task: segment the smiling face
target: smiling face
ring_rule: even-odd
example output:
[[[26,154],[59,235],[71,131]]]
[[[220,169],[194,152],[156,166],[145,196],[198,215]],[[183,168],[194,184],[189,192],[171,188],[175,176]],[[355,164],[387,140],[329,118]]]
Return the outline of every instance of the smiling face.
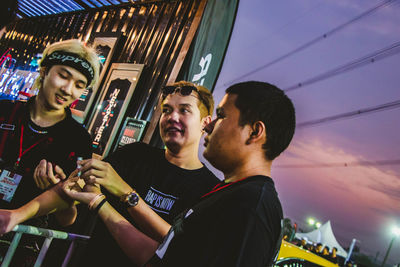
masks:
[[[199,142],[202,134],[202,130],[205,126],[206,118],[201,118],[200,111],[198,105],[198,99],[195,92],[192,92],[192,95],[184,96],[177,94],[171,94],[166,97],[162,104],[162,113],[159,124],[160,124],[160,134],[164,143],[168,149],[176,153],[180,151],[183,147],[189,147],[198,148]]]
[[[54,65],[46,72],[43,68],[41,75],[43,78],[42,86],[39,92],[38,97],[39,101],[43,104],[44,108],[50,111],[62,111],[80,96],[83,92],[86,87],[87,82],[87,78],[81,73],[75,69],[71,67],[62,65]]]

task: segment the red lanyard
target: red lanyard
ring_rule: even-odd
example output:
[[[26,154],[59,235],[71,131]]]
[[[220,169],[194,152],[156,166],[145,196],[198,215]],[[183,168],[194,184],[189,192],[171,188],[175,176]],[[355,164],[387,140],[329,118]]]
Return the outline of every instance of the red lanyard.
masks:
[[[14,106],[13,110],[12,111],[7,124],[9,124],[10,128],[11,126],[15,127],[16,126],[12,124],[14,120],[15,115],[16,115],[18,110],[22,105],[22,103],[21,102],[17,102]],[[7,131],[5,131],[2,137],[0,145],[0,158],[2,157],[7,139],[9,132]],[[13,127],[12,131],[14,129]]]
[[[15,168],[17,168],[19,166],[21,159],[21,157],[33,148],[43,141],[47,139],[47,137],[45,137],[39,140],[33,144],[28,148],[23,151],[22,152],[23,140],[24,126],[22,123],[21,128],[20,142],[19,151],[19,155],[15,164]]]
[[[224,182],[222,182],[216,185],[211,191],[207,193],[200,197],[203,198],[212,194],[222,189],[232,185],[245,179],[249,177],[245,177],[245,178],[240,179],[234,182],[228,183],[224,185],[223,186]]]

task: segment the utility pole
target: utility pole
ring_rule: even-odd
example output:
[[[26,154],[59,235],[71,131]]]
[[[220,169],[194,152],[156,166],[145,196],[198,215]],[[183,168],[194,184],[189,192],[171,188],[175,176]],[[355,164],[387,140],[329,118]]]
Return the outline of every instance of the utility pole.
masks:
[[[396,237],[397,236],[393,236],[393,237],[388,248],[386,252],[386,254],[382,263],[381,267],[384,267],[390,251],[394,241]]]
[[[374,264],[376,264],[378,256],[379,256],[380,252],[381,251],[377,251],[376,256],[374,260]]]

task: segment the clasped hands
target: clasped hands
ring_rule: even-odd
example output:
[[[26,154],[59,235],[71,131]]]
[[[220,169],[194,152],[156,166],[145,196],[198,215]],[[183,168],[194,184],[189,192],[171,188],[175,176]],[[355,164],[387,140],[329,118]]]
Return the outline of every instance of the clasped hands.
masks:
[[[95,159],[87,159],[76,162],[82,167],[73,171],[66,181],[62,185],[64,192],[73,199],[86,204],[89,204],[92,199],[101,193],[99,185],[103,186],[109,192],[119,198],[123,195],[134,190],[118,175],[118,174],[108,162]],[[81,175],[77,176],[80,171]]]

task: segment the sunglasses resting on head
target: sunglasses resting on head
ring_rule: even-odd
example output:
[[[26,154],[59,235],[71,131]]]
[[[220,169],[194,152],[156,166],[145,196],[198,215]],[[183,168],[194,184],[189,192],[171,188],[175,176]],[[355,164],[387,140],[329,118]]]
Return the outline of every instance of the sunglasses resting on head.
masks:
[[[209,111],[210,111],[209,103],[203,98],[198,89],[194,86],[189,85],[186,85],[182,86],[164,86],[161,91],[162,95],[162,100],[165,100],[166,97],[171,94],[177,93],[181,95],[182,96],[189,96],[194,91],[196,92],[200,101],[206,106],[208,112]]]

